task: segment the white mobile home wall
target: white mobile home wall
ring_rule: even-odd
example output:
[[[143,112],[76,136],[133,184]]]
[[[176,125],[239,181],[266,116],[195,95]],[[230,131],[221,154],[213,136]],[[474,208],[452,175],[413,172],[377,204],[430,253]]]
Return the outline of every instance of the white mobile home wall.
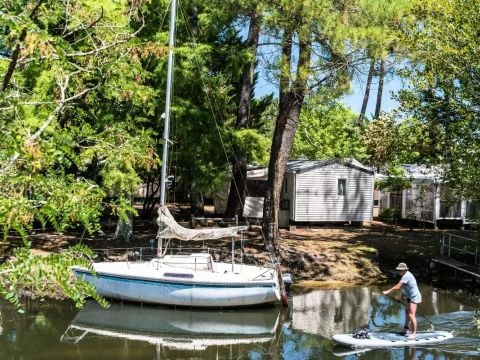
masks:
[[[282,197],[290,199],[290,220],[294,222],[363,222],[372,220],[373,202],[373,184],[374,178],[373,171],[370,171],[338,162],[298,171],[287,176],[287,181],[293,184],[287,184],[287,188],[292,189],[289,195],[282,193]],[[346,192],[344,196],[338,195],[338,179],[346,179]]]

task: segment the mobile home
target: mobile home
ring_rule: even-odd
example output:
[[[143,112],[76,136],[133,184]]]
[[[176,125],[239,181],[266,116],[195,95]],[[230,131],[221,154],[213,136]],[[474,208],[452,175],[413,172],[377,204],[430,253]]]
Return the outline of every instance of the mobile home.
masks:
[[[325,223],[344,223],[348,222],[361,223],[372,220],[373,202],[374,171],[355,160],[347,160],[332,159],[319,161],[305,160],[288,161],[282,188],[279,213],[279,226],[283,227],[296,224]],[[263,207],[263,198],[247,198],[243,215],[252,217],[261,216],[261,207]],[[264,180],[268,174],[264,172]]]

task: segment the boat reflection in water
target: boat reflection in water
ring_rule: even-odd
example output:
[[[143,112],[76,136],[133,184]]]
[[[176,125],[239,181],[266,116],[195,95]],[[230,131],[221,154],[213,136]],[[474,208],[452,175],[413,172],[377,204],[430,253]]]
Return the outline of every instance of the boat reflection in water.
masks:
[[[203,350],[210,346],[263,343],[273,340],[276,336],[276,332],[281,325],[280,317],[282,309],[278,307],[274,307],[251,309],[240,309],[224,311],[164,308],[114,303],[107,309],[101,308],[96,302],[88,302],[73,320],[61,338],[61,342],[70,342],[77,343],[91,335],[133,340],[146,342],[163,347],[182,350]]]

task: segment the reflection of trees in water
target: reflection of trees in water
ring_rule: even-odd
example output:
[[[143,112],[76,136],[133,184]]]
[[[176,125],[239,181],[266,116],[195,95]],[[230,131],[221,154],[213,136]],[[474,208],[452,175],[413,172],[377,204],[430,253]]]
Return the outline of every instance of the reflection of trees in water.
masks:
[[[304,332],[293,331],[290,329],[284,329],[282,336],[283,340],[280,348],[279,349],[281,359],[322,359],[326,358],[326,355],[331,353],[332,343],[330,339],[320,337],[316,335],[305,334]]]
[[[370,360],[384,360],[388,359],[393,360],[419,360],[423,359],[438,360],[447,360],[442,357],[432,356],[432,352],[431,349],[425,349],[425,351],[420,350],[413,347],[400,347],[402,348],[378,349],[372,350],[365,354],[359,353],[357,358],[364,358]]]
[[[25,304],[26,310],[26,314],[20,313],[9,304],[0,300],[0,312],[2,319],[2,333],[0,337],[0,359],[8,358],[11,359],[33,359],[40,358],[39,353],[39,349],[56,349],[58,342],[58,337],[51,335],[53,334],[62,333],[77,310],[73,308],[71,302],[54,303],[54,306],[47,303],[36,301],[29,301]]]
[[[372,298],[371,304],[371,308],[370,321],[374,328],[382,328],[386,326],[391,325],[394,327],[400,327],[404,325],[399,322],[403,321],[402,315],[404,311],[404,308],[402,304],[387,296],[380,295]]]
[[[371,296],[369,288],[350,288],[352,289],[330,290],[317,290],[305,294],[295,295],[293,298],[293,316],[292,325],[294,329],[313,334],[318,334],[329,339],[334,333],[344,333],[351,332],[353,329],[367,325],[369,317],[370,299]]]
[[[453,312],[465,310],[464,303],[454,296],[454,294],[449,292],[445,290],[438,290],[429,286],[419,287],[422,294],[422,303],[419,305],[418,310],[423,313],[427,315],[438,315]]]

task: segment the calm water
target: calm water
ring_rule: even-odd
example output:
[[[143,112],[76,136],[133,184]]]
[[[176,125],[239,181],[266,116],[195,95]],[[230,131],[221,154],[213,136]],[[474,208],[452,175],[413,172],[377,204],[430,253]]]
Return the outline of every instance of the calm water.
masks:
[[[419,309],[419,329],[428,330],[433,325],[435,330],[446,330],[454,332],[455,338],[444,343],[422,347],[378,350],[353,353],[352,349],[335,345],[330,339],[334,333],[348,333],[357,328],[397,330],[403,318],[403,308],[401,304],[379,294],[380,290],[373,287],[335,290],[315,290],[302,294],[293,294],[289,310],[280,307],[230,311],[196,311],[115,303],[107,310],[101,309],[94,303],[88,303],[84,309],[79,311],[68,303],[32,305],[26,314],[19,314],[4,303],[0,303],[0,359],[256,359],[413,359],[465,359],[480,358],[480,345],[479,332],[473,322],[476,309],[451,293],[429,287],[421,288],[424,300]]]

